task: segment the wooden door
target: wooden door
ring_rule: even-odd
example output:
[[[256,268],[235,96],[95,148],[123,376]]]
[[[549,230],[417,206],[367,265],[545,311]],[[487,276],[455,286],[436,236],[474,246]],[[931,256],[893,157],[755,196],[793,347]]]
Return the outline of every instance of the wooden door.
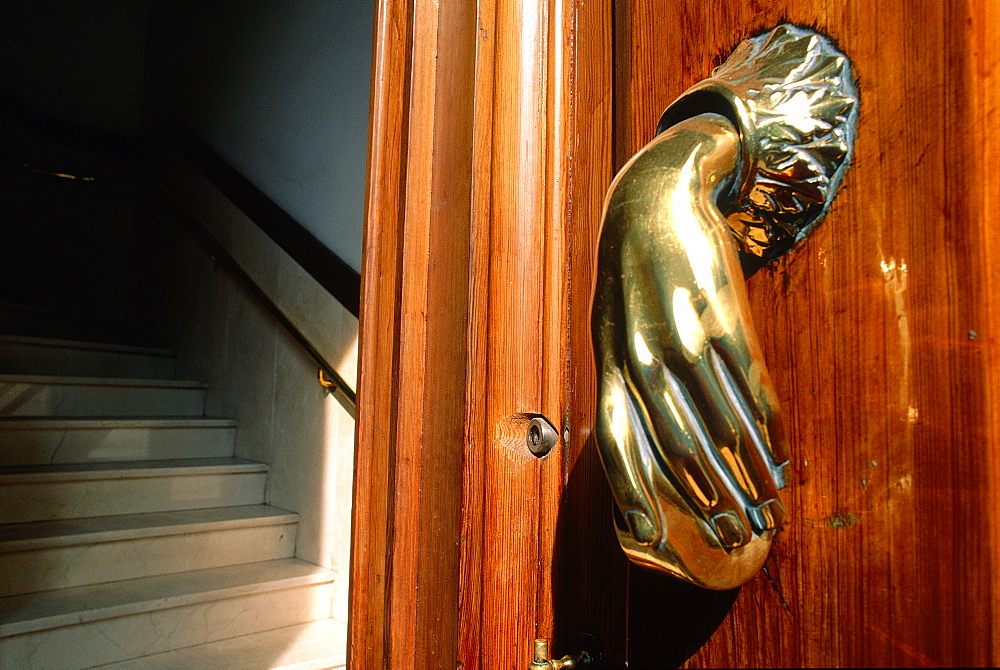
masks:
[[[608,668],[690,667],[995,664],[998,537],[995,520],[1000,496],[997,342],[1000,234],[990,220],[998,204],[1000,81],[995,35],[1000,34],[1000,6],[992,0],[841,2],[822,0],[618,0],[615,5],[567,0],[487,0],[437,3],[383,1],[377,19],[363,297],[353,551],[350,660],[352,668],[527,668],[534,636],[553,638],[556,655],[577,650],[581,632],[600,640]],[[814,26],[831,37],[854,62],[863,93],[856,158],[830,216],[808,243],[749,281],[754,317],[789,426],[794,464],[785,499],[790,516],[764,572],[739,592],[706,592],[631,567],[612,536],[610,499],[592,442],[594,378],[589,328],[589,303],[601,204],[615,169],[650,139],[661,109],[725,58],[738,42],[785,21]],[[535,459],[523,444],[526,416],[543,415],[556,426],[560,442],[547,456]]]
[[[625,0],[616,7],[617,164],[646,142],[664,104],[708,73],[739,41],[785,21],[814,27],[831,37],[853,61],[862,97],[855,161],[826,222],[804,246],[749,280],[750,296],[766,357],[788,420],[793,454],[791,483],[784,495],[791,517],[763,574],[744,588],[722,626],[689,663],[693,666],[939,666],[996,664],[997,519],[1000,407],[997,403],[997,229],[992,220],[1000,192],[1000,140],[991,126],[1000,116],[998,44],[1000,5],[983,0],[847,2],[794,0],[767,2]]]

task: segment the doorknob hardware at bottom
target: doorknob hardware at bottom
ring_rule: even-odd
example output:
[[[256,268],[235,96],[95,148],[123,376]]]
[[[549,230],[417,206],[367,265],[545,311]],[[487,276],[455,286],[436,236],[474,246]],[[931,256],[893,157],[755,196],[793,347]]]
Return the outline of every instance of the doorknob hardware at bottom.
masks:
[[[534,659],[529,666],[529,670],[576,670],[586,668],[592,668],[592,658],[586,650],[572,656],[567,655],[560,659],[549,659],[549,641],[544,638],[535,638],[533,647]]]

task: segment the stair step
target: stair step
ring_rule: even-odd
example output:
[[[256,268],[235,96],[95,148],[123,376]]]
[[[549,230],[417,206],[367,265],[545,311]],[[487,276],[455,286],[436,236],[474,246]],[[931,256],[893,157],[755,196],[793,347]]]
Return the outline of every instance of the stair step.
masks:
[[[347,625],[331,618],[307,623],[200,645],[108,665],[100,666],[101,670],[202,670],[209,668],[216,670],[323,670],[346,667]]]
[[[173,377],[175,372],[175,354],[165,349],[8,335],[0,335],[0,371],[10,374],[60,375],[107,377],[146,378],[156,379]]]
[[[8,466],[0,467],[0,523],[12,523],[215,507],[262,504],[267,465],[235,458],[209,458]]]
[[[232,456],[237,423],[233,420],[202,417],[153,417],[131,418],[109,417],[16,417],[0,417],[0,466],[110,461],[192,458],[201,456],[214,457]]]
[[[236,563],[250,563],[294,556],[297,514],[265,505],[244,506],[108,516],[0,525],[0,596],[71,587],[170,573],[219,567]]]
[[[201,416],[204,412],[206,384],[190,381],[131,379],[96,377],[67,377],[43,375],[24,375],[0,374],[0,416],[110,416],[129,417],[152,416]]]
[[[272,561],[142,578],[103,584],[0,598],[0,668],[86,668],[327,618],[330,614],[333,572],[291,557]]]

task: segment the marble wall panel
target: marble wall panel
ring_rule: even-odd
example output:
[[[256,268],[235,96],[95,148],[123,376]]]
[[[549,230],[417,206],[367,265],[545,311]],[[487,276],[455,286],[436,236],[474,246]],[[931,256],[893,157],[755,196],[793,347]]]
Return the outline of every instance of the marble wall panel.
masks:
[[[171,263],[174,275],[167,282],[175,296],[170,301],[178,356],[178,375],[207,383],[206,413],[238,420],[234,455],[270,464],[265,502],[301,515],[295,556],[337,572],[334,613],[346,622],[349,565],[354,443],[354,421],[344,408],[318,384],[316,364],[229,271],[214,265],[203,248],[175,226]],[[251,233],[231,249],[247,273],[260,269],[253,277],[353,387],[357,368],[357,320],[274,244]]]

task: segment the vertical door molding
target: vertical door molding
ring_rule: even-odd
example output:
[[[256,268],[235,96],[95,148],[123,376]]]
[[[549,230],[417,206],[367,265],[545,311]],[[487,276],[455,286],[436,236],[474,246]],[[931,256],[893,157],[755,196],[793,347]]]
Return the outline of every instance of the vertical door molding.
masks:
[[[564,0],[481,0],[477,2],[385,2],[378,9],[373,74],[369,178],[363,276],[351,589],[350,658],[351,668],[522,668],[531,661],[531,640],[555,633],[557,525],[566,485],[587,436],[593,396],[588,317],[593,248],[604,190],[610,181],[610,11]],[[545,458],[535,458],[524,443],[524,414],[544,414],[560,433],[560,443]]]
[[[452,667],[457,647],[459,531],[463,453],[470,207],[475,7],[467,3],[397,2],[381,2],[376,17],[368,191],[362,295],[359,384],[351,582],[350,661],[353,668]]]
[[[991,325],[1000,324],[1000,226],[996,225],[994,213],[1000,208],[1000,178],[997,174],[997,167],[1000,163],[1000,139],[995,126],[1000,117],[1000,51],[993,46],[1000,29],[1000,3],[980,2],[973,5],[972,10],[979,19],[970,29],[970,42],[973,54],[964,75],[971,83],[970,106],[977,110],[969,140],[978,149],[972,170],[972,189],[979,197],[974,203],[975,213],[985,238],[982,248],[986,255],[982,266],[990,270],[986,277],[986,322]],[[1000,527],[990,522],[989,553],[985,561],[992,567],[989,592],[992,626],[990,663],[1000,665],[1000,580],[996,576],[1000,563]],[[988,335],[986,363],[989,378],[986,408],[994,412],[1000,407],[1000,333],[993,332]],[[987,477],[993,484],[986,507],[991,510],[1000,510],[1000,459],[993,457],[989,462]],[[997,448],[1000,444],[1000,420],[993,419],[990,423],[985,448]]]
[[[532,638],[552,632],[551,579],[555,517],[565,448],[558,446],[544,459],[536,459],[527,449],[523,436],[526,426],[510,416],[519,413],[544,414],[561,432],[563,371],[559,353],[563,343],[562,291],[565,255],[562,216],[555,220],[553,210],[561,213],[563,193],[553,180],[564,171],[560,158],[561,134],[554,126],[561,92],[561,55],[555,47],[562,29],[557,2],[479,2],[480,45],[476,65],[475,172],[470,315],[470,373],[467,394],[467,456],[464,475],[461,638],[459,659],[465,668],[530,662],[527,646]]]

